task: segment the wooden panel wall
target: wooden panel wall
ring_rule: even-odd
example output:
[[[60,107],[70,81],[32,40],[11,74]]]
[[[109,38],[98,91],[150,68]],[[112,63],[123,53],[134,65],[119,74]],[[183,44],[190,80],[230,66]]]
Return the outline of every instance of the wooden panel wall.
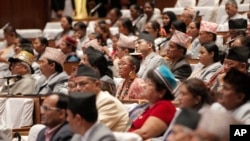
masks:
[[[155,5],[155,7],[160,9],[161,11],[166,7],[174,7],[177,1],[178,0],[156,0]],[[148,0],[137,0],[137,2],[140,6],[144,6],[144,3]]]
[[[17,28],[27,29],[28,28],[38,28],[43,29],[50,16],[50,0],[0,0],[0,28],[8,22],[12,25]]]

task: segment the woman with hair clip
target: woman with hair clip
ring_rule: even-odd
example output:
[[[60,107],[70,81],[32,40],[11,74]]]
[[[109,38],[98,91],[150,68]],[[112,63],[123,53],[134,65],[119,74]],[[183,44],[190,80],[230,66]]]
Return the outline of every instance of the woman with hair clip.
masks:
[[[118,84],[117,88],[116,97],[121,100],[129,100],[138,99],[142,99],[141,94],[143,90],[142,83],[143,85],[144,81],[136,76],[136,74],[139,70],[140,66],[140,62],[135,57],[128,55],[124,56],[123,56],[118,64],[119,68],[119,75],[125,80],[123,80]]]

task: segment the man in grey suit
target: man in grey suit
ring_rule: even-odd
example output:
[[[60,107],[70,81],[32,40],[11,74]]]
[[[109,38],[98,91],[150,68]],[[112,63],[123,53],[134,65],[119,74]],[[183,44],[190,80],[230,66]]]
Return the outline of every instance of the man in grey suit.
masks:
[[[192,72],[192,69],[189,63],[187,62],[185,57],[188,45],[190,43],[191,37],[190,37],[184,33],[181,32],[176,30],[170,40],[169,44],[167,48],[167,57],[169,58],[168,62],[168,66],[172,72],[175,76],[175,78],[180,80],[181,82],[188,78]]]
[[[148,71],[152,69],[154,69],[161,65],[166,65],[166,62],[163,57],[162,57],[156,53],[155,52],[154,41],[154,37],[147,32],[145,31],[141,33],[140,33],[138,41],[137,39],[136,48],[139,53],[140,52],[143,58],[142,63],[141,61],[140,69],[138,73],[138,76],[143,79],[145,79]]]
[[[66,111],[68,102],[68,98],[66,95],[60,94],[56,94],[52,93],[54,94],[47,94],[45,98],[42,105],[41,106],[41,123],[45,125],[46,125],[46,127],[40,131],[37,137],[37,140],[35,141],[70,141],[73,135],[73,133],[67,121],[66,120]]]
[[[109,128],[98,122],[97,123],[98,113],[96,105],[96,94],[84,92],[72,92],[74,93],[70,93],[69,99],[69,103],[67,112],[68,116],[67,119],[69,122],[72,129],[75,134],[71,141],[115,141],[115,138],[112,132]]]

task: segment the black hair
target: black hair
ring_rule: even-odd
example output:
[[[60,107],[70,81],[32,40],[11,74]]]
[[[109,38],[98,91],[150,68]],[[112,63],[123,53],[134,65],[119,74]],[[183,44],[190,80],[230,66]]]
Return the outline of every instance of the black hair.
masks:
[[[197,97],[200,96],[201,98],[201,99],[200,103],[197,104],[195,108],[197,109],[195,110],[199,110],[204,104],[211,104],[212,102],[209,96],[210,95],[210,91],[209,90],[203,81],[199,79],[195,78],[191,78],[191,79],[186,80],[181,84],[184,85],[185,85],[187,89],[193,97]]]
[[[131,34],[135,35],[135,30],[130,19],[128,18],[122,18],[118,20],[121,21],[123,27],[127,28],[129,33],[133,33]]]
[[[84,23],[82,22],[78,22],[74,24],[74,27],[77,26],[82,30],[86,31],[87,27],[88,26]]]
[[[129,58],[128,59],[131,64],[136,66],[136,68],[135,72],[137,73],[139,71],[140,67],[140,61],[136,58],[135,57],[130,55],[125,55]]]
[[[166,92],[163,97],[163,99],[168,100],[173,100],[174,98],[174,96],[162,81],[154,72],[154,70],[149,70],[147,74],[147,78],[151,80],[155,85],[156,89],[156,91],[160,92],[164,90],[166,90]]]
[[[118,8],[112,8],[113,11],[114,9],[114,11],[118,17],[121,17],[122,15],[122,13],[120,9]]]
[[[214,54],[213,58],[213,62],[218,62],[219,60],[219,49],[217,45],[213,42],[209,42],[211,43],[206,43],[202,44],[203,48],[204,46],[205,48],[209,53],[213,52]]]
[[[151,8],[152,6],[153,10],[155,8],[155,4],[154,3],[150,1],[146,1],[145,4],[149,4]]]
[[[49,45],[47,38],[43,37],[39,37],[37,38],[40,42],[40,43],[46,47]]]
[[[249,85],[250,83],[250,76],[245,73],[244,73],[240,71],[235,68],[231,68],[226,74],[224,78],[223,77],[224,82],[229,84],[234,88],[237,93],[243,93],[245,96],[243,100],[243,103],[247,102],[250,98],[250,93],[249,95],[250,89]]]
[[[69,16],[64,16],[68,22],[69,26],[70,24],[70,29],[73,29],[72,25],[73,19]]]
[[[62,66],[57,62],[53,60],[49,59],[46,60],[48,60],[48,64],[50,64],[54,63],[55,65],[55,71],[59,73],[63,72],[63,66]]]
[[[186,25],[183,21],[179,20],[176,20],[172,22],[172,24],[175,28],[175,29],[184,33],[186,33]]]
[[[170,32],[171,25],[173,21],[177,20],[176,14],[174,12],[170,11],[167,11],[163,13],[163,15],[167,15],[168,16],[170,20],[168,25],[163,25],[163,27],[167,33],[171,33]]]
[[[157,21],[153,20],[155,21],[149,21],[149,23],[151,23],[153,30],[157,31],[158,29],[157,37],[161,36],[160,35],[161,26],[160,25]]]

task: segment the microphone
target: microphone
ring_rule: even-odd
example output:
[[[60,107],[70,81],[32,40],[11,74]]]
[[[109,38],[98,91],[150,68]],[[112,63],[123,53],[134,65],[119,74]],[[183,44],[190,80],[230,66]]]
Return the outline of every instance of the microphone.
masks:
[[[99,3],[99,4],[94,7],[94,8],[90,10],[90,14],[91,16],[99,9],[102,4],[103,3]]]
[[[16,78],[21,79],[23,77],[21,75],[17,74],[18,75],[13,75],[7,76],[0,78],[1,79],[7,79]]]
[[[196,13],[192,20],[193,21],[197,20],[196,19],[199,15],[200,11],[198,11],[200,10],[196,11]]]

